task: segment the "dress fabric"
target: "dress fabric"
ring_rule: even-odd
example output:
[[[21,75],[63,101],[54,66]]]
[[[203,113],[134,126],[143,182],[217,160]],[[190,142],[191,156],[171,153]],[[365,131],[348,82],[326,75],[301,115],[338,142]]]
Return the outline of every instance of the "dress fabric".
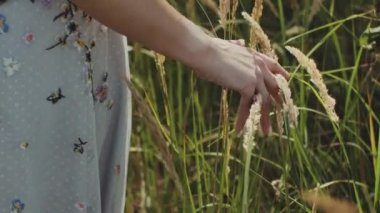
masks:
[[[128,58],[126,38],[100,24],[84,13],[68,0],[0,0],[0,213],[115,213],[124,212],[127,168],[131,123],[131,96],[124,79],[129,77]]]

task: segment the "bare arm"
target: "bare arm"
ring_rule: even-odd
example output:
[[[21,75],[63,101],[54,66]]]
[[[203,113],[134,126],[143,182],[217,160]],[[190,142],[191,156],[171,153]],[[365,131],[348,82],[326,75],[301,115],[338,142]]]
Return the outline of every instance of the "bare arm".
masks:
[[[165,55],[178,60],[188,65],[191,65],[191,59],[201,51],[208,47],[207,43],[208,39],[200,28],[184,17],[168,4],[166,0],[75,0],[76,4],[99,21],[122,34],[126,35],[133,40],[139,42],[152,49]]]
[[[223,40],[209,37],[198,27],[179,13],[164,0],[73,0],[76,4],[92,16],[109,27],[143,44],[152,49],[172,58],[179,60],[194,69],[198,76],[227,88],[238,91],[241,95],[240,103],[237,116],[236,129],[239,133],[242,129],[249,114],[250,107],[257,94],[261,94],[263,102],[261,124],[264,134],[268,134],[270,129],[269,114],[271,107],[271,97],[275,98],[281,104],[281,98],[278,94],[279,90],[274,75],[279,73],[288,79],[288,73],[275,61],[257,52],[248,49],[241,45]]]

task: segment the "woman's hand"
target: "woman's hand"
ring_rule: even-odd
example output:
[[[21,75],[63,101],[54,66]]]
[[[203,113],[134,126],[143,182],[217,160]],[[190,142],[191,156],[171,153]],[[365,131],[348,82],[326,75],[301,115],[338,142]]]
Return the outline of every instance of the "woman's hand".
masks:
[[[216,38],[210,38],[209,46],[201,53],[194,57],[194,61],[190,65],[195,71],[198,77],[211,81],[219,85],[239,92],[241,96],[240,103],[237,114],[237,119],[235,129],[238,134],[242,130],[249,115],[250,108],[257,94],[261,94],[263,102],[262,107],[261,126],[264,134],[268,135],[271,130],[269,115],[272,103],[272,97],[278,104],[282,104],[282,99],[279,93],[279,88],[275,79],[275,75],[279,74],[288,79],[290,75],[274,60],[265,55],[245,47],[243,41],[228,41]]]
[[[278,63],[262,54],[248,49],[236,43],[210,37],[203,32],[200,28],[179,13],[165,1],[159,0],[111,0],[107,1],[101,0],[74,0],[75,5],[76,4],[90,15],[109,27],[154,50],[174,59],[176,59],[193,68],[199,76],[223,86],[240,92],[241,98],[237,119],[236,128],[237,133],[241,131],[249,114],[250,107],[254,99],[256,94],[261,94],[263,98],[262,118],[261,122],[263,133],[267,135],[270,130],[269,118],[269,114],[271,103],[271,96],[278,102],[282,102],[278,94],[278,87],[274,77],[275,74],[281,74],[287,78],[288,74]]]

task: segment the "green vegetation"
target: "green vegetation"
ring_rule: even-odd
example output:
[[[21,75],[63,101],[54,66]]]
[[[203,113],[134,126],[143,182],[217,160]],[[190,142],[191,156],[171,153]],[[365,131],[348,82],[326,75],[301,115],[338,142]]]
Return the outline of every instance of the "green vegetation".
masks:
[[[269,37],[281,63],[291,74],[290,84],[294,101],[299,108],[298,126],[293,129],[285,125],[284,134],[279,136],[273,113],[273,135],[266,138],[256,137],[256,145],[249,154],[243,148],[243,138],[238,138],[233,130],[239,95],[232,91],[225,91],[215,85],[198,79],[185,67],[176,61],[168,60],[163,64],[162,58],[135,44],[131,57],[132,83],[144,98],[145,102],[136,101],[133,112],[133,130],[128,171],[127,212],[245,212],[245,206],[248,212],[312,212],[314,208],[302,200],[302,192],[314,189],[323,194],[353,202],[360,212],[380,212],[380,101],[380,13],[376,11],[376,6],[380,11],[380,4],[375,0],[303,0],[266,0],[264,4],[264,10],[260,24]],[[255,2],[250,0],[239,0],[236,15],[229,13],[225,28],[220,26],[217,12],[219,1],[212,5],[212,0],[197,0],[179,1],[171,0],[170,3],[191,19],[213,34],[226,39],[250,39],[250,28],[248,23],[241,15],[242,10],[250,13]],[[340,118],[338,123],[332,122],[323,106],[309,75],[285,49],[285,44],[296,47],[315,60],[330,93],[336,100],[336,111]],[[142,108],[148,108],[153,112],[150,118]],[[245,171],[249,178],[245,179]]]

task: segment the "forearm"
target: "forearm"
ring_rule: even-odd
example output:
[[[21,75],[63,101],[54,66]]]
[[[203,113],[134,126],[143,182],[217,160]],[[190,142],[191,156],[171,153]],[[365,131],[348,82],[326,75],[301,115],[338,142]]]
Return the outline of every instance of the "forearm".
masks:
[[[164,0],[75,0],[74,1],[77,5],[96,19],[109,27],[150,48],[165,55],[178,60],[190,66],[194,63],[194,57],[198,55],[207,48],[208,38],[202,30],[180,14]]]
[[[246,48],[243,45],[219,39],[211,38],[204,33],[198,27],[181,15],[164,0],[71,0],[93,17],[109,27],[141,43],[150,48],[184,63],[192,68],[198,76],[223,86],[240,92],[241,96],[236,127],[238,133],[242,129],[249,114],[252,102],[258,94],[262,97],[261,123],[264,134],[268,134],[270,127],[269,113],[270,109],[271,97],[273,97],[277,100],[278,104],[282,104],[275,75],[280,74],[287,78],[289,76],[285,70],[274,60],[264,55]]]

